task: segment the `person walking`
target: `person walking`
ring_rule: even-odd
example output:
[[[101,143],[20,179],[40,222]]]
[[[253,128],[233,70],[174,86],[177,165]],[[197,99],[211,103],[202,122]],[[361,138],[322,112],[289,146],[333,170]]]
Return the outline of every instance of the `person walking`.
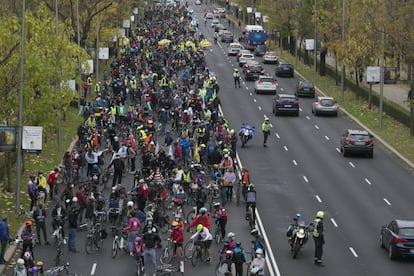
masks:
[[[43,208],[43,205],[39,203],[36,209],[33,213],[33,220],[35,221],[36,227],[37,236],[38,240],[38,244],[41,244],[41,231],[43,232],[43,236],[45,241],[46,246],[47,245],[51,244],[48,241],[47,236],[46,225],[45,221],[46,217],[46,212]]]
[[[243,276],[243,265],[246,261],[247,260],[246,253],[242,247],[241,246],[241,242],[239,241],[236,242],[236,247],[233,251],[232,259],[235,265],[236,271],[236,276]]]
[[[6,260],[4,258],[6,250],[7,244],[11,239],[9,233],[9,229],[7,221],[8,218],[7,215],[3,215],[0,222],[0,243],[1,247],[0,252],[0,264],[6,264]]]
[[[237,88],[238,85],[239,89],[241,87],[240,82],[240,73],[238,69],[236,68],[235,68],[233,73],[234,81],[235,88]]]
[[[156,228],[154,227],[148,227],[146,232],[145,232],[143,236],[144,246],[144,267],[145,275],[151,276],[155,276],[157,271],[157,264],[156,253],[155,248],[161,244],[161,240],[158,233]]]
[[[263,276],[264,274],[265,264],[265,260],[263,257],[263,250],[260,248],[258,248],[255,252],[256,256],[251,263],[249,268],[250,270],[251,275],[258,276]]]
[[[122,174],[125,167],[125,165],[119,154],[120,153],[116,153],[113,160],[109,165],[107,168],[108,169],[112,166],[114,167],[114,171],[112,187],[113,187],[117,184],[121,184],[122,180]]]
[[[28,194],[30,198],[31,202],[30,207],[30,212],[34,211],[33,210],[33,208],[36,204],[37,199],[36,196],[36,185],[35,178],[36,178],[35,174],[31,174],[29,177],[28,186]]]
[[[262,124],[262,130],[264,139],[263,142],[263,147],[267,147],[266,143],[267,143],[268,136],[270,135],[270,126],[269,119],[267,116]]]
[[[324,266],[321,259],[322,258],[323,250],[323,244],[325,243],[324,238],[324,232],[323,226],[324,212],[319,210],[316,214],[316,218],[313,222],[313,228],[312,235],[314,239],[315,245],[314,259],[314,263],[315,265]]]

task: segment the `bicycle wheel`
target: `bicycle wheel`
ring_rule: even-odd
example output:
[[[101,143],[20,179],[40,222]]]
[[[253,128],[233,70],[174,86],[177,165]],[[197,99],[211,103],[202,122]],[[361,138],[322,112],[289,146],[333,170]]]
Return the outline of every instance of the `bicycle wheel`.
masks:
[[[196,266],[198,261],[201,260],[201,250],[197,247],[194,253],[191,258],[191,260],[192,266]]]
[[[118,239],[117,237],[113,240],[112,245],[112,258],[115,258],[117,254],[119,247]]]
[[[216,242],[216,244],[219,244],[221,240],[222,236],[221,235],[221,231],[220,226],[217,226],[215,230],[214,238]]]
[[[172,257],[172,254],[170,249],[168,245],[164,250],[163,253],[162,255],[161,253],[160,260],[161,264],[167,264],[171,261]]]
[[[61,250],[59,247],[57,250],[57,254],[55,258],[55,266],[59,266],[60,262],[61,254]]]
[[[85,250],[87,255],[88,253],[88,255],[92,252],[93,248],[93,238],[90,236],[88,236],[85,244]]]
[[[189,212],[186,217],[187,224],[188,223],[190,223],[195,219],[196,215],[194,211],[194,210],[190,212]]]
[[[193,241],[189,240],[189,242],[188,240],[184,247],[184,255],[187,259],[191,259],[194,251],[195,246]]]
[[[137,257],[140,259],[136,260],[136,262],[137,276],[145,275],[144,274],[144,266],[142,260],[142,258],[141,257]]]

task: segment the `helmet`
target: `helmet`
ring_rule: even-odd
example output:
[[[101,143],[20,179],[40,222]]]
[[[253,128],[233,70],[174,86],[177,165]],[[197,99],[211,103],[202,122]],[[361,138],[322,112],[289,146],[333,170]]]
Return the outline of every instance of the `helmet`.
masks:
[[[207,212],[207,208],[203,207],[202,208],[201,207],[199,211],[201,214],[205,214]]]
[[[265,122],[268,122],[269,120],[269,118],[267,116],[265,119]]]
[[[254,228],[256,229],[251,230],[250,234],[254,236],[258,235],[259,233],[258,229]]]
[[[230,240],[231,239],[235,237],[235,234],[233,232],[229,232],[227,236]]]
[[[324,212],[322,211],[318,211],[316,214],[316,218],[324,219]]]
[[[198,224],[196,228],[197,232],[202,232],[204,228],[205,227],[201,224]]]
[[[38,175],[43,175],[43,173],[44,172],[40,171],[39,170]]]
[[[215,204],[214,202],[214,208],[217,208],[221,206],[220,202],[216,202]]]
[[[249,183],[248,189],[250,190],[254,190],[255,187],[253,183],[251,183],[250,185]]]
[[[235,132],[234,128],[233,130],[232,128],[230,131],[230,134],[234,134]]]
[[[128,201],[127,206],[129,207],[133,207],[134,206],[134,202],[132,201]]]
[[[26,226],[32,226],[33,222],[31,220],[27,220],[25,223]]]
[[[227,259],[228,257],[228,259],[232,257],[232,251],[230,250],[227,250],[225,253]]]
[[[172,221],[171,226],[174,227],[178,227],[178,225],[179,225],[177,221],[173,220],[175,221]]]
[[[114,136],[114,141],[117,142],[118,142],[118,139],[120,139],[116,136]]]
[[[72,199],[73,202],[78,202],[78,199],[75,195]]]
[[[224,158],[228,158],[229,156],[230,155],[226,154],[225,153]]]
[[[140,237],[136,237],[134,241],[136,242],[134,243],[141,243],[142,242],[142,238]]]
[[[257,249],[256,249],[255,253],[258,254],[259,254],[263,255],[263,249],[259,248]]]
[[[93,170],[98,170],[98,165],[96,164],[95,163],[92,167]]]
[[[23,256],[25,260],[26,259],[30,259],[31,257],[31,256],[30,252],[26,251]]]
[[[241,242],[239,241],[236,242],[236,247],[240,247],[241,246]]]
[[[17,261],[17,264],[20,265],[24,265],[25,263],[25,261],[21,258],[20,257]]]
[[[218,164],[214,164],[213,167],[215,169],[216,169],[220,166]]]

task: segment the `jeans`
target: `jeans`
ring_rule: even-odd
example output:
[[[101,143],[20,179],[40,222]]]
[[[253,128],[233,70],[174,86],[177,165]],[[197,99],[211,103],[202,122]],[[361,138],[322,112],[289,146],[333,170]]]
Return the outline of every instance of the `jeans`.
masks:
[[[80,182],[85,183],[87,178],[87,166],[85,165],[86,166],[81,166],[80,169]]]
[[[0,260],[0,263],[4,263],[5,261],[4,257],[7,245],[8,240],[2,240],[0,241],[1,243]]]
[[[69,236],[68,243],[69,251],[76,252],[76,237],[77,229],[75,228],[69,228]]]
[[[134,246],[134,241],[137,236],[137,235],[136,231],[132,231],[128,232],[128,248],[129,252],[133,252]]]
[[[155,275],[157,271],[156,252],[154,248],[146,248],[144,251],[144,270],[146,274],[146,275],[150,275],[154,274]]]
[[[221,187],[220,191],[221,205],[224,207],[227,201],[226,202],[227,196],[227,187]]]

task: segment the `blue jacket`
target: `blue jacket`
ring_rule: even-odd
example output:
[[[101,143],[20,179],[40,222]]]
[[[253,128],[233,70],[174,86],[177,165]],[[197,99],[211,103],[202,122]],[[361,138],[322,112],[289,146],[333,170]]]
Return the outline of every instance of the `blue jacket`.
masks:
[[[0,240],[5,241],[3,240],[8,240],[9,238],[9,229],[7,223],[4,221],[0,221]]]

